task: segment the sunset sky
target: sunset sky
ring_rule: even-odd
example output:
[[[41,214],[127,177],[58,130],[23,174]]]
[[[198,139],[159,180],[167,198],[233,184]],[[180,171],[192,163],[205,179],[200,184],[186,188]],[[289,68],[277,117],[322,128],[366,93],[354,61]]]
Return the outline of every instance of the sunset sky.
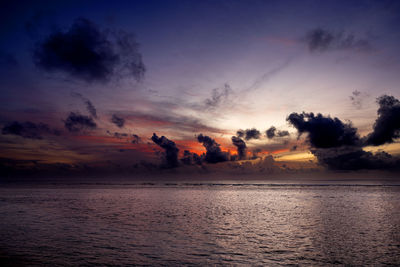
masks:
[[[344,170],[375,169],[399,169],[400,75],[400,1],[29,1],[11,2],[1,4],[0,53],[1,104],[0,109],[0,164],[2,172],[28,168],[38,172],[47,168],[74,170],[86,169],[157,168],[168,169],[237,164],[258,168],[258,164],[273,165],[282,170],[301,168]]]

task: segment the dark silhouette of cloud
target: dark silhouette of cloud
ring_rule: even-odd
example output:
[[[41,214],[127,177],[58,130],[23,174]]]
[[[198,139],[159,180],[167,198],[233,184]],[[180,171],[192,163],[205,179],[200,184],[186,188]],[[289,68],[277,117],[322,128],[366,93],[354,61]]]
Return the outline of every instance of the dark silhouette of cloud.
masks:
[[[132,139],[131,143],[134,144],[139,144],[140,140],[140,137],[138,135],[134,134],[132,134]]]
[[[87,100],[85,101],[86,107],[88,111],[91,115],[92,117],[97,118],[97,113],[96,109],[92,103],[91,101]]]
[[[400,166],[400,161],[384,151],[378,152],[374,154],[370,152],[365,151],[359,148],[350,148],[347,147],[343,148],[319,149],[311,150],[311,151],[317,158],[319,163],[324,166],[330,169],[337,170],[348,170],[371,169],[391,169]]]
[[[77,18],[68,31],[58,31],[54,32],[41,42],[37,44],[34,50],[34,62],[36,66],[48,72],[61,71],[66,73],[73,77],[89,82],[96,81],[104,82],[109,80],[115,75],[120,75],[125,72],[127,72],[138,81],[144,76],[145,68],[137,48],[139,47],[132,37],[120,31],[115,34],[108,33],[99,29],[97,25],[86,19],[82,18]]]
[[[26,121],[28,122],[21,123],[17,121],[16,121],[9,123],[3,127],[2,132],[3,135],[15,135],[30,139],[43,139],[42,135],[45,134],[56,135],[60,135],[60,131],[52,129],[46,124],[42,123],[38,123],[38,124],[32,122]]]
[[[250,129],[243,130],[241,129],[237,131],[236,136],[237,134],[237,137],[243,138],[248,141],[248,140],[255,139],[260,139],[261,135],[261,132],[258,130],[254,128]]]
[[[183,158],[181,158],[181,162],[185,165],[191,165],[195,164],[200,165],[202,164],[202,158],[198,154],[190,152],[189,150],[184,150]]]
[[[353,106],[357,109],[361,109],[362,108],[363,100],[369,95],[364,94],[357,90],[356,90],[354,91],[353,91],[351,96],[350,97],[351,102]]]
[[[125,123],[125,119],[120,117],[115,114],[114,113],[111,119],[112,124],[113,123],[120,128],[122,128],[123,127]]]
[[[305,113],[300,114],[296,113],[289,114],[287,121],[297,129],[300,135],[304,133],[308,133],[307,140],[311,147],[310,151],[316,156],[320,164],[330,169],[339,170],[377,169],[387,169],[396,168],[400,163],[399,159],[393,157],[389,154],[383,151],[374,154],[363,150],[362,147],[364,144],[357,133],[357,129],[352,127],[351,123],[344,123],[337,118],[325,117],[321,114]],[[391,125],[390,121],[393,119],[392,114],[395,109],[392,110],[392,107],[398,105],[395,98],[384,96],[378,99],[382,108],[391,115],[381,120],[388,120],[387,125]],[[393,129],[389,126],[386,131],[384,126],[382,126],[383,132],[388,133],[385,138],[377,140],[391,140]],[[381,136],[379,133],[377,136]]]
[[[214,163],[223,162],[228,160],[228,154],[224,152],[221,151],[220,146],[219,144],[215,142],[216,141],[208,136],[206,136],[205,136],[201,134],[197,137],[199,143],[200,141],[203,145],[206,149],[205,161],[208,163]]]
[[[277,131],[276,127],[272,126],[267,130],[266,131],[266,135],[268,139],[271,139],[275,137],[281,137],[288,136],[290,135],[288,131],[284,130],[285,131]]]
[[[97,118],[97,111],[95,107],[89,99],[83,96],[79,93],[72,93],[71,95],[79,98],[85,103],[86,107],[86,108],[89,113],[93,118]]]
[[[356,38],[354,34],[347,34],[343,32],[336,32],[321,28],[318,28],[311,30],[305,35],[304,40],[308,47],[311,52],[322,52],[334,50],[348,50],[363,51],[365,52],[373,50],[373,49],[370,43],[367,39],[362,39]]]
[[[243,159],[245,159],[246,155],[246,144],[240,137],[232,136],[232,144],[236,146],[237,148],[238,156],[240,160]]]
[[[394,138],[395,139],[400,137],[400,101],[392,96],[384,95],[377,99],[377,103],[379,104],[379,108],[377,112],[378,113],[378,117],[375,122],[373,128],[373,132],[368,135],[366,139],[366,144],[369,145],[375,145],[375,146],[394,142]]]
[[[178,154],[179,150],[174,142],[168,139],[164,136],[158,137],[154,132],[151,138],[152,141],[159,146],[164,149],[165,153],[165,166],[169,168],[173,168],[178,166],[179,165],[178,160]]]
[[[97,124],[94,122],[92,118],[87,116],[72,112],[71,112],[67,118],[64,123],[66,129],[71,132],[79,132],[85,130],[92,130],[97,128]]]
[[[350,123],[344,123],[337,118],[325,117],[321,114],[314,115],[314,113],[304,113],[292,113],[287,117],[287,121],[297,129],[300,135],[304,133],[308,133],[308,139],[311,145],[316,148],[327,148],[343,146],[356,146],[360,144],[360,139],[357,133],[357,129],[353,127]]]

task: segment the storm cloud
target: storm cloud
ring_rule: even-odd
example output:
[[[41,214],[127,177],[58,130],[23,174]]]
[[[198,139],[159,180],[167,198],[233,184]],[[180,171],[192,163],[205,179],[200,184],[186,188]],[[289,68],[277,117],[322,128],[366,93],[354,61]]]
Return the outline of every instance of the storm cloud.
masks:
[[[268,139],[271,139],[275,137],[282,137],[291,135],[288,133],[290,132],[283,130],[285,131],[280,131],[275,128],[277,127],[272,126],[267,130],[266,131],[266,135]]]
[[[357,38],[354,34],[350,33],[340,32],[336,32],[321,28],[316,28],[306,33],[304,40],[308,47],[311,52],[323,52],[333,50],[344,50],[365,51],[369,51],[373,50],[371,44],[367,39],[363,39]]]
[[[17,121],[16,121],[6,124],[2,129],[2,134],[5,135],[15,135],[30,139],[43,139],[42,135],[45,134],[56,135],[60,135],[60,131],[52,129],[46,124],[42,123],[35,123],[27,121],[22,123]]]
[[[375,146],[394,142],[394,138],[395,139],[400,137],[400,101],[392,96],[384,95],[377,99],[377,103],[379,104],[379,108],[377,112],[378,113],[378,117],[375,122],[373,128],[373,132],[368,135],[366,139],[366,144]]]
[[[127,35],[120,32],[113,34],[100,29],[96,24],[84,18],[77,18],[67,31],[58,31],[54,32],[38,43],[34,49],[33,58],[36,66],[46,71],[51,72],[59,71],[67,73],[72,77],[80,79],[88,82],[97,81],[105,82],[109,80],[114,76],[126,72],[139,81],[144,76],[145,68],[138,50],[138,46],[131,35]]]
[[[78,132],[86,130],[92,130],[97,128],[97,124],[94,122],[92,118],[88,116],[82,115],[78,113],[71,112],[67,118],[64,123],[66,129],[71,132]]]
[[[123,127],[125,123],[125,119],[115,114],[114,113],[111,119],[112,124],[113,123],[120,128],[122,128]]]
[[[168,168],[173,168],[178,166],[179,164],[178,159],[178,155],[179,149],[177,148],[175,143],[164,136],[158,137],[154,132],[151,138],[152,141],[159,146],[164,149],[165,153],[165,166]]]
[[[205,161],[208,163],[214,163],[223,162],[228,160],[228,154],[224,152],[222,152],[219,144],[215,142],[216,141],[208,136],[207,136],[200,134],[197,138],[198,142],[202,143],[205,148],[206,148],[206,152]]]
[[[239,159],[245,159],[246,155],[246,144],[241,138],[236,136],[232,136],[232,143],[237,149]]]

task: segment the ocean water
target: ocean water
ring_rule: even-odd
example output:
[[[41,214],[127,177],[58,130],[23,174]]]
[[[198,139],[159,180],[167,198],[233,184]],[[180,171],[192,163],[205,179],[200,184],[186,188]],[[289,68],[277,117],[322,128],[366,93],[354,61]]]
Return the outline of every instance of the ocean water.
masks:
[[[298,185],[190,183],[146,183],[142,184],[53,185],[41,186],[4,186],[0,188],[0,266],[46,265],[50,266],[105,265],[257,265],[261,266],[298,265],[326,266],[333,265],[379,266],[386,265],[400,265],[400,186],[362,185]]]

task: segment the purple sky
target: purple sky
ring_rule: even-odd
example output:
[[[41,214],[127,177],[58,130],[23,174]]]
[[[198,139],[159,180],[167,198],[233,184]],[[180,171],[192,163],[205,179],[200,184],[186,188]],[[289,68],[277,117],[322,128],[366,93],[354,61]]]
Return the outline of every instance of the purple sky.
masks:
[[[229,163],[241,165],[248,160],[255,166],[271,155],[279,167],[327,169],[362,169],[382,159],[373,153],[384,151],[392,155],[391,163],[379,169],[397,168],[400,147],[398,141],[398,102],[394,103],[388,111],[376,99],[383,95],[400,99],[400,35],[398,29],[400,22],[400,3],[396,1],[120,1],[107,2],[56,1],[21,2],[1,4],[0,55],[1,102],[0,113],[0,144],[2,167],[6,171],[34,166],[40,168],[108,168],[153,166],[168,167],[168,157],[175,155],[166,143],[160,144],[151,139],[154,132],[159,137],[164,136],[177,147],[178,167],[183,167],[184,150],[188,150],[190,164],[196,165],[193,152],[200,157],[200,164],[207,166],[212,149],[217,147]],[[321,147],[313,141],[312,134],[322,134],[324,128],[312,128],[313,118],[308,118],[310,125],[298,139],[301,129],[287,119],[291,113],[321,113],[324,118],[338,118],[341,123],[331,127],[357,127],[357,142]],[[238,129],[253,129],[260,131],[260,137],[247,139],[237,134]],[[245,142],[245,156],[238,161],[239,147],[232,143],[231,136],[237,136]],[[221,145],[208,148],[198,140],[200,133],[210,137]],[[334,160],[357,156],[353,168],[343,167]],[[368,141],[378,131],[386,131],[384,141]],[[268,138],[265,131],[273,125],[276,129],[274,138]],[[380,106],[382,121],[374,127]],[[325,126],[331,122],[327,120],[320,121]],[[336,137],[342,140],[342,132]]]

